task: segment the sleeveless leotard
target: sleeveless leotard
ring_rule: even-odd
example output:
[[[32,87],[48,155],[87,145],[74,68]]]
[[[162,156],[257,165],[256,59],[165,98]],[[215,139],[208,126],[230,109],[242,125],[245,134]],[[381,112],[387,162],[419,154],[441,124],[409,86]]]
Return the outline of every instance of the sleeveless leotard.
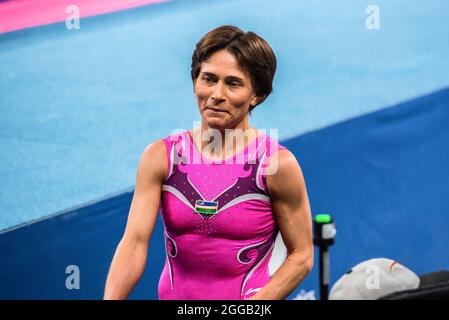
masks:
[[[204,157],[194,144],[189,130],[181,133],[169,135],[163,139],[166,145],[168,161],[168,175],[162,186],[161,206],[160,211],[162,215],[166,248],[166,262],[159,281],[158,291],[159,299],[245,299],[253,295],[270,280],[269,265],[275,239],[279,231],[272,211],[269,195],[266,190],[266,168],[270,157],[278,151],[285,148],[263,133],[248,144],[242,151],[222,161],[213,161]]]

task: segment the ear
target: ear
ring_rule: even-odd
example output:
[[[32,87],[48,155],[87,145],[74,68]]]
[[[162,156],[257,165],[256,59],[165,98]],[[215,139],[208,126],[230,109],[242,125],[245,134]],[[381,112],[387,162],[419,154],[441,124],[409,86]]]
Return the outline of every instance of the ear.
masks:
[[[254,96],[251,100],[250,103],[250,107],[252,108],[256,106],[258,104],[259,98],[258,96]]]
[[[193,82],[193,91],[195,95],[196,93],[196,84],[197,80],[196,78]]]

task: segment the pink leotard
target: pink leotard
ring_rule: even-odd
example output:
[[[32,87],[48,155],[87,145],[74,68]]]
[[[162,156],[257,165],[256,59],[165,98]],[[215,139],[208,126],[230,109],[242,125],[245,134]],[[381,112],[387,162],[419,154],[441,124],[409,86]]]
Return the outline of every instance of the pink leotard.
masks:
[[[245,299],[251,297],[270,280],[269,263],[278,229],[271,207],[270,197],[266,190],[266,170],[268,161],[277,151],[285,148],[263,133],[252,141],[240,152],[222,161],[212,161],[200,153],[193,141],[189,131],[164,137],[168,159],[168,175],[162,186],[162,194],[160,211],[163,218],[166,249],[166,262],[159,281],[158,291],[159,299]],[[197,200],[206,202],[203,207],[206,213],[202,212]]]

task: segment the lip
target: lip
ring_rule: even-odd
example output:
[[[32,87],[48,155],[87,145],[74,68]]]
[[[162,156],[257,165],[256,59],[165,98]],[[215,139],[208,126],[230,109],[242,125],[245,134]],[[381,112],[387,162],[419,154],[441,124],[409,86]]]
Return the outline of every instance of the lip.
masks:
[[[215,112],[228,113],[227,111],[214,108],[210,107],[207,107],[206,110],[208,109]]]

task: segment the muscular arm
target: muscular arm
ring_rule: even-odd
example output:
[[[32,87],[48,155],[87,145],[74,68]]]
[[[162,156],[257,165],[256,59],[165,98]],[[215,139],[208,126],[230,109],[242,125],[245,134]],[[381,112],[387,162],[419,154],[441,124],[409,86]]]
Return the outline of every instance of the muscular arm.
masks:
[[[299,285],[311,270],[313,266],[313,253],[312,228],[310,207],[303,175],[300,167],[294,156],[287,150],[282,150],[278,152],[278,164],[276,173],[267,176],[267,187],[272,199],[272,207],[285,245],[287,249],[287,257],[285,261],[273,275],[269,282],[256,294],[251,299],[284,299]],[[268,169],[268,171],[272,169],[275,165],[271,159]]]
[[[166,163],[167,159],[164,142],[161,140],[150,144],[144,151],[140,160],[136,176],[136,185],[130,209],[125,232],[117,248],[111,264],[107,279],[105,288],[104,299],[126,299],[142,275],[145,268],[148,251],[148,244],[157,219],[157,213],[160,205],[161,187],[167,173]]]

